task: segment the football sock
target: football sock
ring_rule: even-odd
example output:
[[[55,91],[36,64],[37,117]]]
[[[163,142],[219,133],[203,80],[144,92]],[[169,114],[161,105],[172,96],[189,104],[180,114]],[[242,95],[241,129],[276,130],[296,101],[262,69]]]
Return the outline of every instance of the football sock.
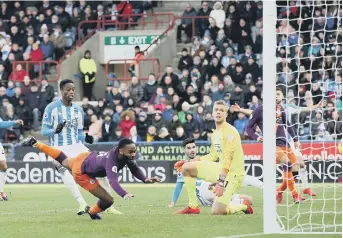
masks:
[[[299,171],[299,176],[301,180],[302,184],[302,187],[305,188],[309,188],[308,182],[307,171],[306,167],[302,168],[300,168]]]
[[[91,207],[89,211],[90,214],[93,215],[94,215],[103,211],[98,205],[97,203]]]
[[[261,188],[262,190],[263,186],[263,182],[258,179],[254,177],[249,175],[245,175],[243,182],[244,185],[258,187],[256,188]]]
[[[91,215],[95,215],[96,214],[106,210],[108,208],[112,206],[113,202],[109,202],[102,200],[98,200],[98,201],[95,205],[90,208],[89,212]]]
[[[177,182],[174,190],[172,198],[172,202],[176,203],[176,202],[178,199],[183,187],[183,182]]]
[[[35,146],[35,147],[39,149],[46,154],[56,160],[60,163],[62,164],[63,160],[65,160],[67,157],[62,151],[51,146],[49,146],[43,143],[38,141]]]
[[[296,194],[297,192],[295,185],[295,183],[292,172],[288,172],[287,184],[288,188],[292,195]]]
[[[81,206],[81,204],[86,204],[85,200],[84,200],[82,195],[73,177],[70,173],[66,168],[63,167],[58,170],[61,175],[62,180],[64,184],[72,194],[73,196]]]
[[[111,195],[111,192],[112,190],[108,180],[107,177],[100,178],[100,177],[98,178],[97,179],[102,187]]]
[[[288,172],[289,171],[285,170],[283,172],[283,181],[277,190],[278,192],[282,192],[286,190],[287,188],[287,184]]]
[[[3,192],[4,187],[7,177],[7,172],[5,171],[0,171],[0,193]]]
[[[228,204],[226,208],[227,214],[228,215],[230,215],[236,213],[240,211],[246,211],[247,207],[247,205],[241,204],[237,205],[229,204],[229,206]]]
[[[198,207],[196,192],[196,178],[188,177],[184,177],[184,183],[187,190],[189,201],[189,207],[193,208]]]

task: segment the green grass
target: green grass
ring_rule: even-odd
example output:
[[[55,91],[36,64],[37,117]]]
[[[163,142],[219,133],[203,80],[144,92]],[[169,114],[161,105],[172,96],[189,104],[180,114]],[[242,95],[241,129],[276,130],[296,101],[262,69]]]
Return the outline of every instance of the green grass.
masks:
[[[91,221],[88,216],[76,216],[77,204],[63,185],[6,185],[6,191],[9,196],[10,202],[0,202],[0,237],[9,238],[15,237],[36,238],[55,238],[92,237],[99,238],[112,237],[128,237],[167,238],[178,237],[195,238],[238,235],[262,232],[262,192],[255,188],[242,187],[239,192],[253,196],[255,215],[246,215],[242,213],[230,216],[210,216],[210,208],[202,208],[200,215],[175,215],[175,211],[184,207],[187,203],[186,194],[184,190],[176,208],[167,208],[173,189],[171,185],[162,185],[157,186],[141,185],[123,185],[137,197],[127,202],[115,195],[115,203],[118,210],[122,211],[124,215],[120,216],[104,214],[102,221]],[[304,212],[309,211],[312,206],[312,211],[335,211],[335,200],[327,200],[324,207],[323,201],[313,201],[309,200],[299,206],[295,205],[289,209],[291,216],[296,214],[297,210]],[[334,213],[323,214],[315,213],[312,217],[312,223],[341,224],[342,220],[341,212],[334,217]],[[318,194],[317,198],[321,198],[325,194],[326,198],[334,198],[333,188],[324,190],[321,188],[316,190]],[[341,187],[336,192],[335,198],[340,198],[336,203],[336,209],[342,212],[342,195]],[[299,217],[298,223],[308,223],[310,215],[306,214]],[[261,237],[299,237],[299,235],[262,235]],[[84,193],[86,200],[92,205],[96,200],[88,193]],[[290,221],[291,228],[297,224],[297,219]],[[279,211],[285,214],[285,207],[278,207]],[[339,235],[326,235],[326,237],[342,237]],[[313,237],[313,235],[301,235],[301,237]]]

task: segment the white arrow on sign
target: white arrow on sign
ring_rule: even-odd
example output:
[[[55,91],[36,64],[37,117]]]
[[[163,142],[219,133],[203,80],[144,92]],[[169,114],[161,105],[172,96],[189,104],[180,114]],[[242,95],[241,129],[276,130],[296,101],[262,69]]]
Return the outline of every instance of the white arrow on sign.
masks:
[[[119,42],[121,43],[119,44],[124,44],[125,42],[124,38],[122,37],[121,37]]]

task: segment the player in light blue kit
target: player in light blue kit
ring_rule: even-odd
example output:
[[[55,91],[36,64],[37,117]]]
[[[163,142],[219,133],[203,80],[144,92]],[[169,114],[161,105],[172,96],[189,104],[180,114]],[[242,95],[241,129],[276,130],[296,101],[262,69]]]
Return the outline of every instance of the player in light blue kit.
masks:
[[[75,86],[72,80],[66,79],[60,82],[59,87],[61,92],[62,98],[49,104],[45,109],[43,117],[41,133],[44,136],[50,136],[50,145],[62,150],[68,157],[75,157],[83,152],[89,152],[89,150],[82,142],[84,141],[91,144],[93,143],[93,137],[88,135],[89,134],[84,135],[83,128],[84,114],[81,107],[72,103],[75,92]],[[85,209],[87,205],[73,177],[70,172],[59,163],[53,160],[53,164],[62,177],[62,181],[70,191],[79,204],[79,208],[77,214],[81,215],[85,213]],[[105,177],[105,180],[99,180],[106,190],[110,190],[110,185]],[[119,214],[120,213],[113,208],[108,211],[110,213]]]
[[[7,166],[4,148],[3,147],[1,143],[0,144],[0,201],[8,201],[8,197],[7,196],[4,192],[4,186],[6,182],[7,174]],[[16,125],[20,126],[23,125],[23,121],[22,120],[10,121],[3,121],[0,117],[0,129],[7,129],[12,127]]]

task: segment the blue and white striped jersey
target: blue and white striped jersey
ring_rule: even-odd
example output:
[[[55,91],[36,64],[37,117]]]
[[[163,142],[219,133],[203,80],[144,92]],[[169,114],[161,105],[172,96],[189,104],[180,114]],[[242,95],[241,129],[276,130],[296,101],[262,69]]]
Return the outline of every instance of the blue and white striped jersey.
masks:
[[[83,130],[84,113],[81,107],[77,105],[73,104],[70,106],[65,106],[61,100],[57,100],[49,104],[45,109],[42,122],[42,128],[41,132],[43,136],[50,136],[50,144],[53,146],[63,146],[76,144],[84,139]],[[66,124],[62,131],[58,134],[54,134],[55,129],[59,123],[64,122],[62,121],[66,121]]]

